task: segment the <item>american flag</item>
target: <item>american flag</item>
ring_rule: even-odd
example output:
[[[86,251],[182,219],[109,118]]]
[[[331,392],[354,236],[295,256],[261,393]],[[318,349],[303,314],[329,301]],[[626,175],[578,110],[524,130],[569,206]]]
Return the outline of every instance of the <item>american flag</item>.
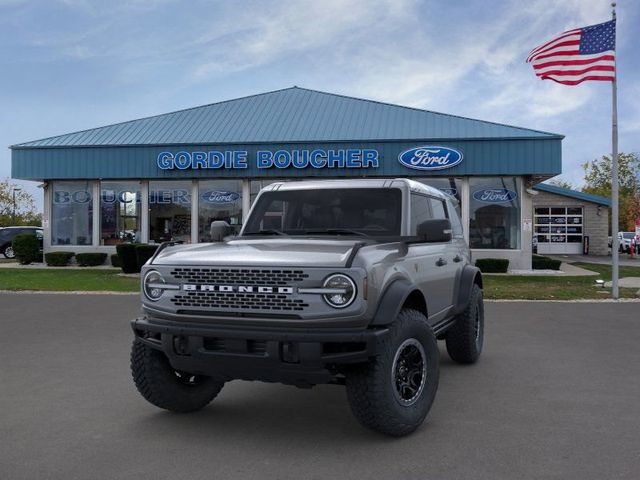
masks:
[[[549,79],[565,85],[577,85],[586,80],[615,81],[615,48],[616,26],[615,19],[604,23],[567,31],[550,41],[533,49],[527,58],[527,63],[531,63],[536,75],[542,79]]]

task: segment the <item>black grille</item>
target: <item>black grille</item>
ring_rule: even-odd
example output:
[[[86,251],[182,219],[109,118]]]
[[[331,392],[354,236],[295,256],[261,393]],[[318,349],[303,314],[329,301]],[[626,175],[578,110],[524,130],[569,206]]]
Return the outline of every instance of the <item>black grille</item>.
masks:
[[[203,344],[205,350],[218,352],[237,353],[246,353],[261,356],[265,356],[267,351],[267,345],[266,341],[256,340],[232,340],[220,338],[204,337]]]
[[[231,293],[192,291],[176,294],[171,300],[175,306],[182,307],[224,309],[264,311],[301,311],[309,305],[302,300],[289,298],[289,295],[273,294],[241,293],[235,292]]]
[[[262,285],[275,286],[288,286],[295,282],[299,282],[309,277],[301,270],[279,269],[249,269],[185,267],[172,269],[171,275],[176,279],[186,282],[212,284],[237,285],[251,285],[258,286]]]

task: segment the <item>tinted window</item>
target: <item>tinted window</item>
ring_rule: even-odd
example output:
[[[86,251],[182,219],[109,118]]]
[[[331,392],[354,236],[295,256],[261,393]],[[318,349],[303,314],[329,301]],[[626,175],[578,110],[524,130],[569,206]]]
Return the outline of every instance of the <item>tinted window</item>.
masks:
[[[431,207],[433,212],[433,218],[438,219],[446,219],[447,217],[445,208],[444,203],[441,199],[430,198]]]
[[[256,234],[266,230],[273,230],[292,235],[348,233],[343,230],[350,230],[373,236],[399,235],[401,219],[401,193],[399,189],[337,189],[303,190],[267,192],[260,196],[243,234]]]
[[[417,226],[425,221],[433,218],[429,197],[417,194],[411,194],[411,208],[410,212],[411,216],[411,224],[410,235],[417,235]]]

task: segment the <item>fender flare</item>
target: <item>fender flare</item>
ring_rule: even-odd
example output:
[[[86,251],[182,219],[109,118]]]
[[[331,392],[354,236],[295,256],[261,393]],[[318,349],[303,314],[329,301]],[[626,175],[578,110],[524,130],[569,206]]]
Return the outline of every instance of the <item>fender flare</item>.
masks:
[[[382,296],[377,308],[376,312],[370,325],[375,326],[381,326],[390,324],[395,320],[406,300],[413,291],[418,290],[418,287],[406,279],[402,278],[394,281],[387,287]]]
[[[465,309],[467,307],[472,287],[477,282],[481,288],[483,288],[483,284],[481,272],[477,267],[470,265],[466,265],[461,272],[457,287],[457,292],[456,296],[454,312],[456,315],[462,313]]]

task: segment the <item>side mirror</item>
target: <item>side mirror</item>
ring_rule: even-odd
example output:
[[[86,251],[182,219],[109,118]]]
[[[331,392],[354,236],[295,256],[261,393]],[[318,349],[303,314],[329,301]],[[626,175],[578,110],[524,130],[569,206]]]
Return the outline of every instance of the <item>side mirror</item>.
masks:
[[[423,242],[447,242],[451,240],[452,236],[452,231],[451,224],[449,219],[431,219],[420,223],[417,227],[417,235]]]
[[[220,242],[226,237],[232,234],[235,230],[225,221],[218,220],[212,222],[210,228],[211,242]]]

